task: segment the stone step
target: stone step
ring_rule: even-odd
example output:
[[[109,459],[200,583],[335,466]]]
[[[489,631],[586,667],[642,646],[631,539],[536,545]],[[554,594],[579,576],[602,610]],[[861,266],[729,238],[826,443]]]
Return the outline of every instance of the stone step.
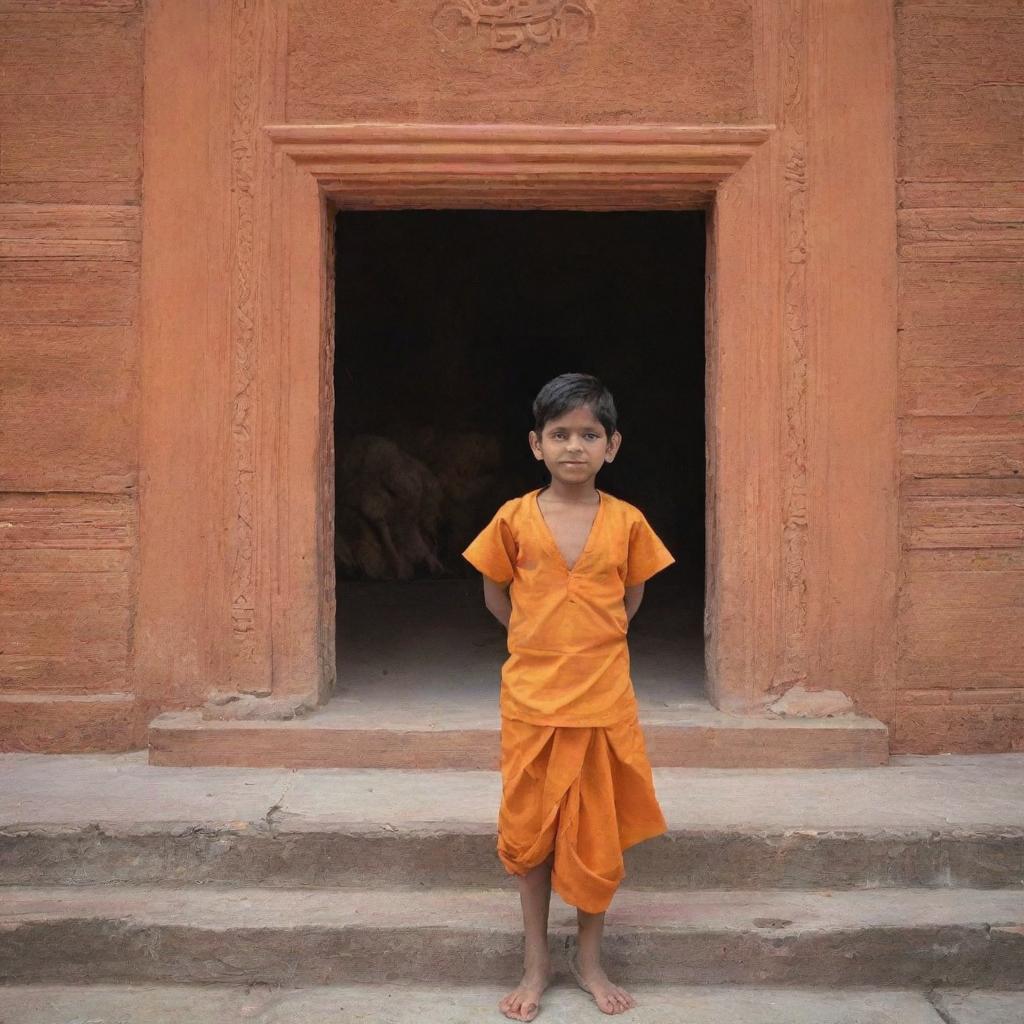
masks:
[[[164,766],[498,770],[500,762],[500,721],[494,697],[483,703],[478,697],[461,706],[455,694],[444,700],[409,699],[397,704],[373,695],[356,700],[339,696],[304,717],[281,721],[206,720],[198,709],[162,713],[150,722],[148,738],[150,764]],[[888,763],[888,729],[882,722],[862,714],[819,719],[739,716],[718,711],[704,698],[675,701],[650,701],[638,695],[640,714],[649,759],[653,767],[780,768],[870,767]]]
[[[0,755],[0,883],[29,885],[126,883],[148,885],[206,883],[277,887],[435,885],[450,887],[513,884],[496,857],[496,820],[502,784],[497,772],[342,769],[304,770],[151,767],[144,752],[119,755]],[[626,887],[660,889],[923,887],[1014,888],[1024,886],[1024,754],[901,758],[884,768],[814,770],[654,769],[655,786],[670,832],[626,850]]]
[[[425,1021],[447,1024],[476,1024],[488,1020],[505,1020],[495,1009],[510,985],[440,986],[354,985],[320,986],[305,989],[231,986],[101,985],[46,985],[0,987],[0,1020],[20,1024],[54,1024],[74,1021],[128,1024],[241,1024],[421,1024]],[[639,985],[630,989],[637,1003],[625,1019],[636,1024],[780,1024],[1017,1024],[1024,1019],[1024,996],[1019,992],[943,989],[929,991],[810,988],[787,989],[752,986],[705,986]],[[547,1024],[578,1024],[583,1019],[598,1019],[591,997],[566,978],[558,976],[542,997],[540,1020]]]
[[[94,887],[62,888],[8,887],[0,909],[0,976],[10,983],[127,983],[319,985],[342,983],[510,984],[518,980],[522,949],[520,900],[507,890],[303,890]],[[954,987],[1024,990],[1024,890],[923,890],[837,892],[621,892],[607,915],[603,949],[608,970],[620,983],[747,984],[791,986]],[[562,970],[575,933],[575,911],[555,895],[551,907],[551,944],[557,967]]]
[[[208,884],[281,888],[426,886],[471,887],[515,886],[496,855],[496,833],[493,825],[475,822],[400,823],[283,821],[279,823],[76,825],[25,824],[0,827],[0,885],[167,885]],[[731,828],[681,827],[625,850],[625,889],[656,890],[965,887],[981,889],[1011,888],[1024,884],[1024,827],[864,829],[768,829],[737,826]]]

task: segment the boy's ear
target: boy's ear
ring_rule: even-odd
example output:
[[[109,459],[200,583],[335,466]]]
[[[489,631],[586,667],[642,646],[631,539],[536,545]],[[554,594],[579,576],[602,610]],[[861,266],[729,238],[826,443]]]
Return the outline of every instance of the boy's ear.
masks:
[[[623,435],[615,429],[608,439],[608,445],[604,455],[604,462],[610,462],[618,453],[618,445],[623,444]]]
[[[538,454],[537,449],[539,445],[539,438],[534,430],[530,430],[528,437],[529,443],[531,450],[536,455]]]

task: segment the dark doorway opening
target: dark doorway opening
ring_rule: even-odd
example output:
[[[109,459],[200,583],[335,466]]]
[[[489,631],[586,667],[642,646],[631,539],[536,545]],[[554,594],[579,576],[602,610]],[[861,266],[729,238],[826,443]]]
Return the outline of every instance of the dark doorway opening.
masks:
[[[640,507],[678,562],[648,582],[643,604],[629,626],[632,675],[640,706],[704,701],[703,629],[705,554],[705,223],[703,211],[605,212],[452,210],[448,211],[343,211],[336,216],[336,513],[338,698],[450,714],[457,706],[497,711],[499,668],[506,655],[504,630],[484,607],[479,576],[459,553],[505,500],[547,483],[547,472],[528,450],[532,398],[545,381],[568,370],[595,373],[613,391],[623,443],[617,460],[600,471],[596,486]]]

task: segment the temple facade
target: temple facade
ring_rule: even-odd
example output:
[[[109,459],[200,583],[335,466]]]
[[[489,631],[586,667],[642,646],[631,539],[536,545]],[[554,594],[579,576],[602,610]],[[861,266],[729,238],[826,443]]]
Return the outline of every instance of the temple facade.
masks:
[[[153,719],[171,712],[263,702],[266,725],[327,704],[337,690],[336,617],[346,615],[336,584],[336,359],[335,215],[370,210],[703,211],[706,226],[705,341],[706,500],[703,641],[707,701],[717,712],[758,719],[787,694],[824,691],[886,727],[892,753],[1024,751],[1024,91],[1024,13],[1007,0],[714,0],[656,5],[628,0],[404,0],[382,5],[333,0],[0,0],[0,568],[0,750],[113,751],[146,747]]]

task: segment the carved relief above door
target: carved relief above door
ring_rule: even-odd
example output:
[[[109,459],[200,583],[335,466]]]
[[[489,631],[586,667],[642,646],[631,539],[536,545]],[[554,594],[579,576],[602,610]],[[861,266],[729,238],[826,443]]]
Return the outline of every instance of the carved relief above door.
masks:
[[[448,43],[502,51],[527,50],[560,42],[572,44],[586,41],[596,28],[596,16],[593,3],[586,0],[445,0],[437,9],[433,21],[434,30]]]

